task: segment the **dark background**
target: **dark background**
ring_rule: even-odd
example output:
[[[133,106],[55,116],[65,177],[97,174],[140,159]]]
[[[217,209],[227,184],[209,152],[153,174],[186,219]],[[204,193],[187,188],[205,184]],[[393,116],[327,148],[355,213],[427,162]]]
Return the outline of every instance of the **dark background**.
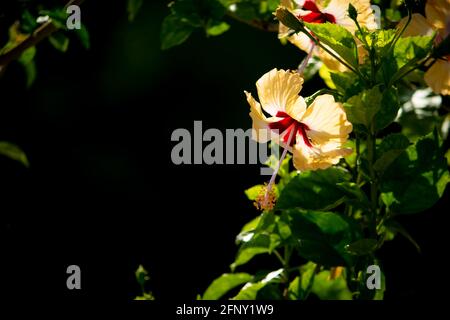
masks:
[[[236,251],[234,240],[242,225],[258,214],[242,191],[267,179],[260,176],[258,165],[208,165],[174,166],[170,159],[172,130],[184,127],[193,132],[193,120],[203,120],[203,128],[249,128],[251,124],[243,90],[255,91],[255,80],[272,68],[296,68],[303,55],[294,46],[281,46],[275,34],[265,33],[231,21],[232,29],[218,38],[207,38],[197,31],[187,43],[165,52],[160,51],[159,33],[162,20],[168,12],[165,1],[146,1],[134,23],[128,23],[124,0],[113,5],[100,1],[86,1],[82,8],[82,19],[91,32],[91,50],[85,51],[73,36],[68,53],[62,55],[45,42],[39,45],[37,57],[38,77],[36,83],[27,91],[23,71],[19,65],[12,64],[0,81],[0,139],[16,143],[24,149],[32,163],[29,169],[4,157],[0,156],[0,265],[0,291],[13,299],[87,299],[130,300],[140,293],[133,271],[142,263],[151,275],[149,286],[158,300],[177,299],[193,300],[198,293],[202,293],[214,278],[227,271]],[[387,279],[386,299],[435,299],[448,285],[448,268],[443,259],[448,251],[448,193],[431,211],[399,219],[422,246],[421,255],[402,236],[386,244],[380,254]],[[80,265],[82,272],[82,291],[66,290],[66,267],[72,264]],[[307,95],[317,90],[318,80],[306,85],[302,93]]]

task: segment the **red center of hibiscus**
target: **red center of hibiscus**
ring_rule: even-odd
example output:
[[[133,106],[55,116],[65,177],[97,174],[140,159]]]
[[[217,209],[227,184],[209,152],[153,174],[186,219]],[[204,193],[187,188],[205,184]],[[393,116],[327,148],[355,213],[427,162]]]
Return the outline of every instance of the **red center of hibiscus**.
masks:
[[[326,23],[324,22],[336,23],[336,18],[332,15],[327,13],[323,13],[319,10],[314,1],[310,0],[306,0],[302,8],[305,10],[311,11],[311,12],[303,16],[299,16],[299,18],[306,22],[311,23]]]
[[[290,136],[291,136],[292,130],[294,130],[293,135],[294,135],[289,144],[292,147],[295,143],[295,136],[300,135],[303,139],[304,143],[309,147],[313,147],[307,135],[306,131],[311,129],[307,125],[298,121],[294,119],[286,113],[282,111],[277,111],[276,117],[283,118],[280,120],[269,124],[269,128],[272,130],[277,130],[280,135],[284,133],[283,142],[287,144]]]

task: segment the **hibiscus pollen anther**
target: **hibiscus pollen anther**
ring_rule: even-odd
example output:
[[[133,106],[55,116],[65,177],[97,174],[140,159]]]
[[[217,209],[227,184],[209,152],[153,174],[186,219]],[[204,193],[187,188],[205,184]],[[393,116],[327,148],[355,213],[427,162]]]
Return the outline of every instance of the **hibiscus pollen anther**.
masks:
[[[264,185],[261,190],[261,191],[255,199],[254,204],[254,205],[258,210],[265,211],[269,211],[274,209],[276,203],[277,197],[275,190],[271,186],[270,190],[267,183],[264,183]]]

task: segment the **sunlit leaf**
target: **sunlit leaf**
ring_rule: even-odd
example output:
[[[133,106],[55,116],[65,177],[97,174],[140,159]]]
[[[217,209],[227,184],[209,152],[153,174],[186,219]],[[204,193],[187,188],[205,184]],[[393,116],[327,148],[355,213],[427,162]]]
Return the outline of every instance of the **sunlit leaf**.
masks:
[[[54,48],[62,52],[66,52],[68,50],[69,42],[69,38],[66,36],[61,32],[58,32],[53,34],[48,38],[50,43],[51,43]]]
[[[360,239],[346,246],[345,248],[349,253],[360,256],[370,254],[377,248],[377,240],[375,239]]]
[[[128,0],[127,4],[127,8],[128,16],[129,21],[134,21],[135,18],[143,4],[143,0]]]
[[[254,300],[257,298],[258,292],[266,286],[275,283],[280,283],[284,269],[280,269],[269,273],[260,281],[254,283],[248,282],[232,300]]]
[[[450,180],[450,176],[447,167],[447,162],[440,144],[436,129],[434,132],[419,140],[415,144],[408,147],[394,162],[386,171],[381,182],[382,200],[390,210],[396,213],[413,213],[420,212],[429,208],[435,204],[443,194],[447,184]]]
[[[230,25],[225,22],[212,22],[208,24],[207,29],[207,34],[211,36],[216,36],[220,35],[225,32],[229,30],[230,26]]]
[[[168,15],[164,20],[162,25],[161,36],[161,48],[164,50],[168,49],[174,46],[179,45],[188,39],[191,34],[195,28],[189,24],[183,23],[180,19],[173,15]]]
[[[326,22],[328,23],[315,24],[317,23],[305,23],[309,30],[313,31],[314,36],[318,38],[322,42],[333,50],[341,57],[352,66],[357,67],[358,65],[358,59],[356,55],[356,44],[353,35],[347,30],[341,26]]]
[[[312,292],[318,296],[322,300],[352,300],[352,294],[348,288],[346,281],[344,277],[340,276],[335,279],[331,279],[330,275],[330,271],[324,270],[316,275],[314,279],[314,283],[312,288]]]
[[[342,169],[336,167],[332,167],[325,170],[310,171],[304,172],[294,177],[286,186],[281,193],[276,205],[276,209],[280,209],[299,208],[315,210],[328,210],[342,203],[345,193],[336,184],[350,180],[350,174]]]
[[[345,216],[330,212],[310,211],[300,210],[286,210],[280,219],[289,224],[291,229],[293,238],[291,243],[294,244],[299,254],[306,259],[323,265],[332,266],[337,266],[351,264],[353,259],[348,253],[345,248],[348,244],[352,243],[361,237],[361,233],[355,222]]]
[[[215,300],[219,299],[229,291],[238,286],[244,283],[251,281],[254,277],[252,275],[245,273],[234,273],[230,274],[222,274],[219,278],[215,279],[207,289],[203,295],[202,300]]]
[[[12,143],[3,141],[0,141],[0,154],[18,162],[22,163],[25,167],[29,167],[29,164],[28,159],[24,151],[16,145]]]
[[[404,135],[400,134],[390,134],[384,138],[378,147],[376,152],[378,156],[374,164],[374,169],[380,174],[384,172],[390,165],[410,144],[409,140]]]
[[[382,94],[380,91],[379,85],[371,89],[365,90],[357,95],[352,97],[345,102],[344,105],[349,121],[355,124],[361,124],[367,127],[369,127],[374,116],[381,108]]]

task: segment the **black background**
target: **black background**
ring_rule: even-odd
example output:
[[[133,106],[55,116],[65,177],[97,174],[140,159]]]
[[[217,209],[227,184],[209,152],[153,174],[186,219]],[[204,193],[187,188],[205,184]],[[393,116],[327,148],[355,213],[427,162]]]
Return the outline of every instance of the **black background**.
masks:
[[[172,130],[184,127],[193,132],[193,120],[203,120],[203,128],[249,128],[251,124],[243,90],[255,91],[255,80],[272,68],[295,68],[303,56],[294,46],[282,46],[275,35],[232,22],[231,30],[219,38],[207,38],[197,31],[188,42],[176,48],[161,53],[159,37],[160,25],[168,10],[164,1],[146,1],[135,22],[128,23],[124,1],[112,5],[102,1],[86,1],[82,8],[82,19],[90,30],[92,47],[86,52],[73,36],[68,54],[58,53],[46,42],[39,45],[37,57],[38,79],[31,89],[25,89],[23,71],[19,65],[12,64],[0,80],[0,139],[17,143],[27,152],[31,165],[29,169],[4,157],[0,157],[0,239],[1,257],[0,290],[12,299],[87,299],[130,300],[140,293],[133,274],[137,266],[143,264],[152,276],[149,286],[158,300],[179,299],[194,300],[216,276],[228,271],[236,250],[234,238],[243,224],[258,214],[245,196],[243,190],[267,179],[260,176],[258,165],[173,165],[170,158]],[[386,244],[379,255],[387,278],[386,299],[436,299],[448,286],[448,268],[444,260],[448,250],[448,192],[431,211],[399,219],[421,245],[421,255],[402,236]],[[82,272],[82,291],[66,290],[66,267],[72,264],[80,265]],[[301,94],[308,95],[318,89],[319,80],[306,85]]]

